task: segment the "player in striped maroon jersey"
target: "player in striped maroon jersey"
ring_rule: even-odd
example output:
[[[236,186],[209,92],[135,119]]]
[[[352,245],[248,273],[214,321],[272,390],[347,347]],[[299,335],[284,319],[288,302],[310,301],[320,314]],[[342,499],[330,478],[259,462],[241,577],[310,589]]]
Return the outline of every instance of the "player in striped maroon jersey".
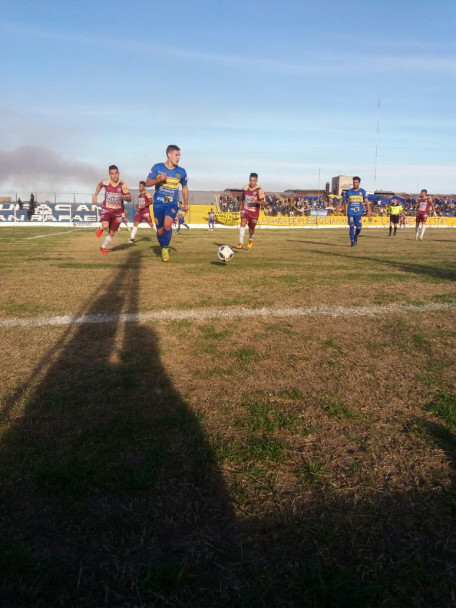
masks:
[[[417,203],[416,208],[416,218],[415,239],[423,240],[424,234],[426,227],[426,223],[428,215],[431,209],[435,216],[435,208],[433,204],[432,199],[429,197],[426,189],[421,190],[420,197]],[[421,236],[419,233],[420,223],[421,225]]]
[[[146,189],[146,185],[145,181],[139,181],[139,187],[138,204],[136,207],[136,213],[134,217],[134,224],[130,238],[129,243],[133,244],[139,224],[144,220],[148,223],[149,227],[156,231],[156,229],[153,218],[152,208],[153,202],[151,194]]]
[[[98,228],[96,233],[98,238],[102,236],[103,231],[108,231],[108,234],[104,240],[100,248],[102,255],[108,255],[107,247],[116,233],[119,229],[124,211],[124,201],[129,202],[131,198],[130,192],[126,183],[120,180],[118,167],[112,164],[109,168],[109,179],[102,180],[97,184],[92,201],[96,206],[99,192],[103,189],[106,191],[102,205],[102,212],[101,216],[102,228]]]
[[[259,217],[260,207],[265,205],[265,195],[263,189],[257,184],[258,180],[258,173],[251,173],[249,177],[249,184],[245,186],[243,192],[241,200],[241,225],[240,230],[239,243],[236,248],[241,250],[243,247],[243,243],[247,224],[249,228],[249,233],[248,248],[252,248],[255,229]]]

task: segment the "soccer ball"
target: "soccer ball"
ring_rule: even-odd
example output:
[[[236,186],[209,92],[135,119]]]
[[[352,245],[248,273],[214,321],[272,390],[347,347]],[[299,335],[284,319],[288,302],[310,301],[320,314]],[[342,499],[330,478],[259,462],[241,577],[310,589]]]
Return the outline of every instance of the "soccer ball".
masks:
[[[232,259],[234,255],[234,251],[232,247],[229,245],[225,244],[220,246],[217,252],[217,255],[220,260],[224,262],[227,262]]]

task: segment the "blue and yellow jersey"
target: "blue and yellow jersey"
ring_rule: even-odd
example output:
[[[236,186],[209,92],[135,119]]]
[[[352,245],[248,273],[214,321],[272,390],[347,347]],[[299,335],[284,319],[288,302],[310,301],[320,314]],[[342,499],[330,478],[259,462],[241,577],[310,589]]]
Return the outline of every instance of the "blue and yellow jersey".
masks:
[[[357,189],[359,190],[351,189],[345,192],[344,197],[344,203],[347,208],[347,215],[360,214],[360,216],[363,212],[363,204],[366,200],[366,191],[361,188]]]
[[[162,173],[166,173],[168,177],[165,182],[155,185],[155,190],[154,201],[173,202],[179,202],[179,187],[187,185],[187,175],[185,170],[181,167],[177,166],[173,169],[168,168],[165,163],[157,163],[152,168],[148,176],[148,179],[154,180]]]

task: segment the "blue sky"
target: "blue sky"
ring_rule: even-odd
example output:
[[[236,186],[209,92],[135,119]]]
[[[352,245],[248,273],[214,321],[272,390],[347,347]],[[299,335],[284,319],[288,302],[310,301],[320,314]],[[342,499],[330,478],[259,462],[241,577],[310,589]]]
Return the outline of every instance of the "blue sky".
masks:
[[[265,189],[314,188],[338,174],[361,174],[363,187],[414,192],[423,187],[434,193],[456,193],[456,1],[405,0],[370,3],[363,1],[206,1],[164,3],[140,1],[1,1],[0,49],[1,55],[0,192],[19,189],[91,192],[113,162],[132,188],[146,176],[152,164],[165,160],[165,147],[172,142],[182,147],[181,165],[187,169],[190,190],[210,190],[243,185],[250,171],[257,171]]]

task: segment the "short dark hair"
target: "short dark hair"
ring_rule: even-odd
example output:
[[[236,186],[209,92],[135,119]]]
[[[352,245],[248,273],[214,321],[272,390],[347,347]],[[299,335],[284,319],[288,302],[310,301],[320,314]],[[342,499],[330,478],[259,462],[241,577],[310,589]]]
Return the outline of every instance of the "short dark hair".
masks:
[[[355,176],[352,178],[354,182],[354,180],[361,181],[361,178],[359,176]]]
[[[258,174],[254,172],[252,172],[249,177],[252,178],[250,177],[258,178]]]
[[[427,192],[428,194],[427,189],[423,189],[422,188],[421,193],[424,192],[427,194]]]
[[[166,154],[168,155],[169,152],[176,151],[180,151],[180,148],[176,145],[168,145],[166,149]]]
[[[117,170],[118,172],[118,167],[115,165],[110,165],[108,170],[110,171],[113,170]]]
[[[146,182],[144,181],[140,181],[139,184],[144,184],[142,185],[146,186]]]

